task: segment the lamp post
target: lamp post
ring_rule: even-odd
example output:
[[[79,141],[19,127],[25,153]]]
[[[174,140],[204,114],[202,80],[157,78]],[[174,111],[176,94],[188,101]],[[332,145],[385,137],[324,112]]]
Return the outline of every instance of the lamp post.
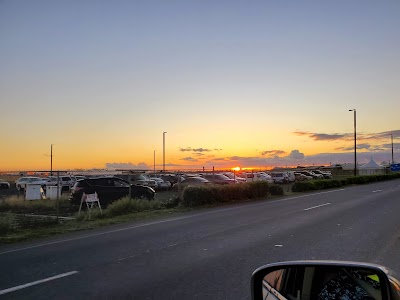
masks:
[[[168,132],[163,132],[163,172],[165,172],[165,134]]]
[[[153,170],[155,174],[156,172],[156,168],[155,170],[156,166],[155,168],[156,156],[156,150],[154,150],[153,165]]]
[[[53,144],[51,144],[51,153],[50,158],[51,156],[50,165],[50,174],[52,177],[53,173],[53,166],[52,168],[53,164]]]
[[[356,129],[356,109],[352,109],[348,111],[353,111],[354,113],[354,176],[357,176],[357,151],[356,146],[357,148]]]
[[[394,164],[394,159],[393,144],[393,134],[391,134],[391,148],[392,160],[392,164]]]

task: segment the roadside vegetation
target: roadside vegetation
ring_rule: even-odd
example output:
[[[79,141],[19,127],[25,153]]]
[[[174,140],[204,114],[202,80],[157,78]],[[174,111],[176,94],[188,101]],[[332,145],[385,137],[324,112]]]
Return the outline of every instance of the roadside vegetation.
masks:
[[[242,184],[226,185],[189,186],[184,189],[180,197],[176,196],[160,200],[151,201],[126,197],[112,203],[101,212],[97,209],[93,209],[90,213],[84,209],[79,215],[77,206],[72,206],[66,197],[61,197],[58,201],[52,200],[24,201],[22,197],[10,196],[0,201],[0,243],[9,243],[73,231],[95,228],[101,226],[126,222],[134,220],[140,220],[176,214],[199,207],[207,207],[244,201],[267,200],[274,196],[285,195],[284,189],[279,185],[270,185],[266,182],[257,181]],[[400,173],[371,176],[360,176],[337,179],[315,180],[303,182],[297,182],[292,185],[292,192],[303,192],[340,187],[355,184],[364,184],[373,182],[400,178]]]
[[[375,182],[388,180],[398,178],[400,178],[400,173],[394,173],[392,174],[379,175],[365,176],[359,176],[351,177],[340,179],[332,179],[318,180],[298,182],[294,183],[292,187],[292,192],[304,192],[323,189],[336,188],[349,185],[356,184],[365,184]]]

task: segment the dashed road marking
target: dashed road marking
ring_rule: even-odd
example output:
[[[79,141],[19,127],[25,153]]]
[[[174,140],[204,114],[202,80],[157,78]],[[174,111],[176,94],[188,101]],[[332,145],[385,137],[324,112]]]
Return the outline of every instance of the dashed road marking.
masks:
[[[332,204],[330,203],[327,203],[323,204],[311,207],[304,209],[304,211],[306,211],[317,208],[328,205]]]
[[[69,272],[57,275],[43,279],[20,285],[11,288],[3,289],[5,290],[0,290],[0,295],[2,295],[13,292],[19,290],[36,285],[50,281],[73,275],[78,273],[78,271],[73,271]]]

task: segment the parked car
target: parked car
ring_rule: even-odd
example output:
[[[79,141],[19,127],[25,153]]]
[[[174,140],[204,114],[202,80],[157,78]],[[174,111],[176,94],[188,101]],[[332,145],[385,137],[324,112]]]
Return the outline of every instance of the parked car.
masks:
[[[307,181],[313,179],[313,177],[309,176],[306,175],[301,173],[295,172],[295,175],[296,181]]]
[[[75,177],[67,175],[56,177],[58,176],[50,176],[46,178],[43,179],[46,180],[45,186],[53,186],[57,185],[57,179],[59,179],[59,183],[62,188],[62,190],[68,190],[74,185],[76,181]]]
[[[72,187],[75,183],[76,179],[74,176],[64,175],[63,176],[59,176],[59,181],[62,186]],[[46,185],[57,185],[57,176],[50,176],[43,179],[48,179]]]
[[[274,181],[271,175],[268,174],[264,172],[257,172],[256,174],[256,178],[261,181],[266,181],[271,184],[275,182]]]
[[[0,181],[0,189],[9,189],[10,187],[10,183],[2,180],[1,178]]]
[[[171,183],[169,181],[165,181],[160,178],[156,177],[151,177],[152,180],[156,181],[157,185],[156,189],[161,190],[167,190],[171,188]]]
[[[180,183],[176,183],[173,185],[173,189],[178,189],[178,185],[180,184],[182,189],[183,188],[187,186],[190,186],[195,185],[193,186],[202,185],[206,185],[210,184],[210,181],[202,177],[198,176],[191,176],[189,177],[185,177]]]
[[[40,177],[26,176],[27,177],[22,177],[18,179],[17,180],[15,183],[17,189],[19,190],[23,190],[25,189],[27,184],[38,184],[42,185],[43,189],[46,185],[46,181],[47,182],[45,179]]]
[[[96,192],[100,200],[101,205],[104,206],[112,202],[128,195],[129,195],[129,188],[130,184],[126,181],[120,178],[112,177],[100,177],[96,178],[92,178],[84,179],[77,181],[73,187],[72,186],[71,193],[69,199],[73,204],[80,204],[83,193],[90,194]],[[139,185],[131,185],[131,198],[144,198],[149,200],[154,199],[155,195],[155,190],[147,186]]]
[[[148,186],[154,189],[158,186],[157,185],[156,181],[151,179],[146,175],[142,173],[136,173],[132,174],[128,174],[120,175],[118,177],[128,181],[130,177],[130,183],[136,185],[141,185]]]
[[[160,176],[159,176],[162,180],[167,181],[171,183],[171,187],[172,186],[179,181],[179,178],[180,176],[182,181],[183,177],[181,175],[175,174],[160,174]]]
[[[310,171],[299,171],[299,173],[304,174],[304,175],[313,177],[313,179],[322,179],[324,176],[320,174],[316,174]]]
[[[279,183],[277,184],[284,183],[285,183],[289,181],[288,178],[288,176],[286,172],[272,172],[271,174],[272,180],[273,178],[274,183]]]
[[[205,173],[207,174],[202,174],[201,178],[202,177],[214,184],[224,185],[229,184],[233,184],[237,182],[237,181],[226,176],[222,174],[217,173],[219,174]]]
[[[327,179],[333,178],[332,177],[332,176],[331,172],[326,172],[318,170],[313,170],[312,172],[316,174],[324,175],[322,176]]]
[[[295,176],[295,172],[293,171],[287,171],[285,172],[287,175],[288,181],[290,182],[294,182],[296,180]]]
[[[225,173],[221,173],[231,179],[233,179],[237,181],[239,183],[243,183],[248,181],[246,179],[231,172],[223,172]]]

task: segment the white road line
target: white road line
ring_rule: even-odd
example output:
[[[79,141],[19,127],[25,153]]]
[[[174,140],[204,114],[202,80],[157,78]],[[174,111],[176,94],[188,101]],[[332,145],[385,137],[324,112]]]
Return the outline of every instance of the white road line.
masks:
[[[373,192],[374,193],[383,191],[381,190],[376,190],[371,192]]]
[[[36,285],[50,281],[65,277],[73,275],[79,272],[77,271],[73,271],[69,272],[61,274],[43,279],[28,283],[10,288],[2,290],[0,290],[0,295],[3,295],[9,293],[26,288],[32,286]]]
[[[327,203],[323,204],[311,207],[304,209],[304,211],[306,211],[317,208],[328,205],[332,204],[330,203]]]
[[[227,208],[200,213],[187,216],[178,217],[164,220],[145,223],[126,227],[113,230],[105,231],[97,233],[85,235],[77,237],[66,239],[30,246],[0,252],[0,255],[26,250],[63,243],[77,240],[99,236],[138,228],[154,225],[170,222],[192,218],[215,213],[227,211],[231,210],[242,209],[242,206],[234,206],[236,207]],[[330,193],[339,192],[347,189],[338,189],[329,191],[321,192],[298,196],[286,198],[279,200],[250,204],[246,204],[246,207],[255,206],[261,206],[270,204],[275,203],[284,202],[296,199],[321,195]]]

